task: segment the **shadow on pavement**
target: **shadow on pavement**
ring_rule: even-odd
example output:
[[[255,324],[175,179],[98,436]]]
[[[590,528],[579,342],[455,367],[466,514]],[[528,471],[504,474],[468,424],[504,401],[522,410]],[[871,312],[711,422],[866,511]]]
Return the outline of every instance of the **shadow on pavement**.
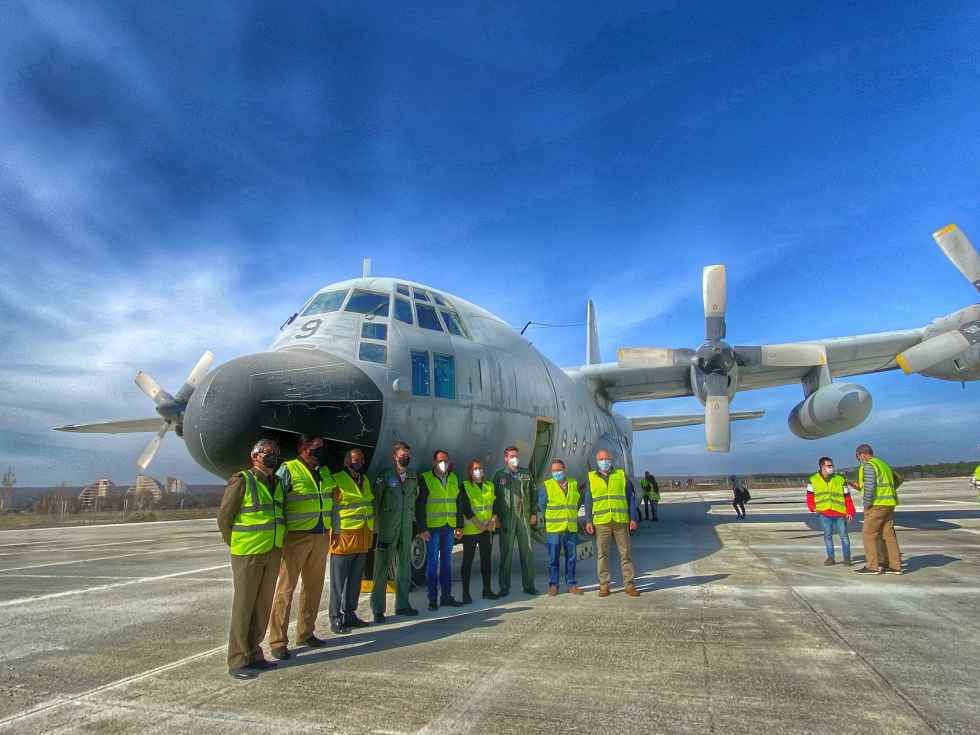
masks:
[[[913,556],[907,556],[903,559],[903,563],[905,573],[911,573],[923,569],[935,567],[941,567],[957,561],[961,561],[960,557],[954,557],[939,553],[934,554],[929,554]]]
[[[412,624],[401,626],[390,625],[372,626],[350,634],[329,637],[325,648],[313,649],[303,646],[292,649],[294,655],[291,659],[277,662],[277,670],[286,670],[294,667],[322,663],[362,655],[378,653],[393,649],[435,641],[479,627],[492,627],[498,625],[504,615],[531,611],[531,606],[510,607],[494,607],[443,617],[423,618]],[[393,618],[397,622],[403,619]]]

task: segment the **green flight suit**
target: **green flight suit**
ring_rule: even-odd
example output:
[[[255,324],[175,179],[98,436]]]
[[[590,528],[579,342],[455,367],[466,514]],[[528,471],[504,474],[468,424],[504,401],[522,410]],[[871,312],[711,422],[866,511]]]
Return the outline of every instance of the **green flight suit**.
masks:
[[[533,593],[535,572],[531,544],[531,531],[529,520],[530,514],[537,514],[537,495],[531,475],[527,468],[520,467],[514,477],[508,469],[501,469],[494,474],[493,481],[496,495],[494,510],[501,522],[501,539],[499,577],[499,585],[502,593],[509,592],[515,537],[519,551],[522,573],[522,584],[525,592]]]
[[[377,476],[374,486],[374,508],[378,538],[374,559],[373,588],[371,596],[372,611],[376,614],[386,612],[386,586],[389,564],[394,553],[396,562],[396,591],[395,610],[411,607],[409,599],[412,578],[411,551],[416,502],[418,494],[418,479],[414,470],[406,470],[404,483],[395,468],[388,468]]]

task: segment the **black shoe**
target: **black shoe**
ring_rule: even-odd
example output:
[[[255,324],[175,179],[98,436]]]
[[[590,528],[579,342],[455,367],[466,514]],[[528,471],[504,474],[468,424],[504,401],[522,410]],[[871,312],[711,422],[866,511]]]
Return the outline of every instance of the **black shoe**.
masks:
[[[270,653],[272,657],[278,660],[287,660],[291,657],[291,653],[286,646],[279,648],[271,648]]]
[[[524,588],[524,593],[529,595],[534,596],[538,595],[538,591],[534,588],[533,587],[529,588]]]
[[[350,628],[359,628],[368,627],[370,624],[354,615],[350,618],[346,619],[344,625]]]
[[[872,569],[866,566],[854,571],[859,574],[866,575],[880,575],[884,573],[876,569]]]
[[[318,648],[323,647],[327,645],[327,641],[323,639],[319,638],[315,635],[312,635],[301,642],[308,647],[313,648]]]
[[[462,600],[462,604],[467,605],[465,604],[470,604],[474,601],[473,600],[469,593],[467,592],[463,594]]]
[[[434,611],[438,610],[439,606],[436,600],[429,600],[428,605],[428,610],[433,611]]]
[[[502,588],[498,593],[498,598],[508,597],[510,591],[509,588]]]
[[[499,595],[490,589],[485,589],[482,595],[483,599],[495,600],[499,598]]]
[[[418,615],[418,610],[414,608],[410,607],[396,609],[395,614],[398,615],[410,616],[414,616]]]
[[[343,624],[337,623],[331,623],[330,628],[331,632],[335,634],[347,634],[351,632],[350,628]]]
[[[243,666],[229,669],[229,675],[233,678],[240,680],[248,680],[255,679],[258,675],[258,671],[247,667]]]
[[[384,613],[374,613],[373,621],[375,625],[384,624],[386,619]]]
[[[441,606],[446,607],[461,607],[463,603],[457,600],[452,596],[452,595],[441,597]]]
[[[247,664],[246,668],[259,671],[264,671],[274,669],[278,666],[276,663],[263,659],[256,659]]]

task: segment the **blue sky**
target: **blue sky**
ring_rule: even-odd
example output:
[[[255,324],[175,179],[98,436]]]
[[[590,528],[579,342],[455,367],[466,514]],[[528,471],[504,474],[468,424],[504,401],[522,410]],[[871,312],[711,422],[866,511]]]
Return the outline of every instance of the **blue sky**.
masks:
[[[606,360],[622,345],[696,346],[702,338],[701,266],[723,261],[729,273],[729,338],[744,345],[914,327],[976,301],[976,294],[935,247],[929,233],[952,220],[980,243],[980,10],[975,3],[821,4],[812,8],[743,3],[488,4],[419,4],[381,11],[352,3],[282,4],[237,2],[139,4],[3,3],[0,7],[0,249],[0,465],[14,465],[21,484],[82,483],[102,474],[127,483],[146,437],[67,436],[49,431],[56,424],[153,415],[150,403],[131,382],[136,369],[145,369],[174,391],[205,348],[221,361],[268,346],[280,323],[317,287],[358,274],[362,256],[372,256],[375,272],[432,283],[485,306],[512,323],[582,321],[587,297],[595,299]],[[738,395],[735,409],[767,408],[765,420],[737,425],[732,455],[707,456],[700,427],[637,435],[637,455],[662,473],[805,469],[823,452],[849,459],[854,443],[868,438],[894,463],[958,459],[977,455],[979,388],[892,374],[859,379],[874,394],[875,410],[864,426],[827,441],[805,442],[789,434],[784,418],[802,396],[796,387]],[[560,366],[583,361],[584,329],[531,331],[535,343]],[[171,435],[150,469],[210,482]],[[628,415],[699,411],[694,399],[618,406]]]

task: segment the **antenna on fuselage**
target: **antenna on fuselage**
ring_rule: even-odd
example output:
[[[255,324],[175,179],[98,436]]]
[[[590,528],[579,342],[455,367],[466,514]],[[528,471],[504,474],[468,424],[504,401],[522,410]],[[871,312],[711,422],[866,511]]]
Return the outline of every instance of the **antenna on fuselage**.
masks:
[[[364,257],[362,264],[362,278],[370,277],[371,273],[371,257]]]

